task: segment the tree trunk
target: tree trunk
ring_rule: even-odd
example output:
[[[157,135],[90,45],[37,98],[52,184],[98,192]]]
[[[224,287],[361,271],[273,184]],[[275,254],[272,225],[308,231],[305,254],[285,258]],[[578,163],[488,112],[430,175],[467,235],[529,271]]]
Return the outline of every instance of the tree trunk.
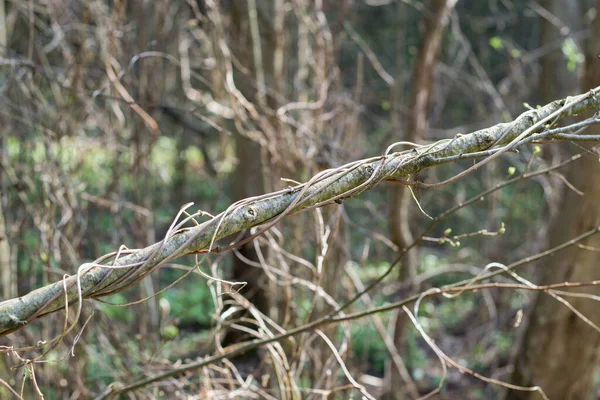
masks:
[[[262,41],[254,43],[250,27],[250,8],[247,0],[232,3],[231,14],[231,47],[239,62],[252,73],[247,76],[234,70],[235,84],[246,98],[255,104],[264,97],[262,92],[264,88],[254,88],[251,82],[257,76],[256,71],[260,69],[260,80],[269,79],[273,60],[267,56],[263,57],[262,48]],[[264,193],[265,189],[265,179],[262,158],[262,148],[260,143],[244,135],[248,132],[236,131],[234,135],[236,156],[238,160],[234,178],[233,197],[238,200]],[[240,258],[234,256],[233,265],[233,280],[247,282],[247,286],[243,293],[262,313],[269,315],[269,308],[270,304],[267,278],[261,269],[250,265]],[[242,257],[253,262],[259,262],[254,243],[250,242],[239,248]],[[268,26],[261,26],[260,36],[269,35],[264,32],[272,28]],[[228,339],[237,335],[230,332]],[[243,237],[250,236],[248,231]],[[258,57],[261,61],[257,62]]]
[[[7,226],[4,217],[3,207],[0,201],[0,276],[2,280],[1,291],[1,298],[6,299],[14,297],[17,295],[16,290],[16,269],[13,269],[10,254],[10,248],[8,238]]]
[[[527,386],[538,385],[553,399],[585,399],[591,394],[594,372],[597,365],[600,342],[600,334],[558,301],[544,293],[540,293],[536,301],[516,364],[512,382],[519,385]],[[597,203],[600,198],[600,180],[591,177],[597,177],[600,172],[600,164],[597,157],[588,156],[570,170],[567,179],[586,195],[580,196],[568,188],[552,236],[550,246],[557,245],[599,225],[600,221],[600,208]],[[574,246],[557,254],[539,267],[544,268],[542,283],[571,281],[576,282],[598,279],[598,253],[584,250]],[[597,303],[592,300],[584,298],[567,298],[572,305],[597,324],[600,323]],[[538,399],[537,394],[511,391],[506,398],[511,400],[524,399]],[[600,247],[600,238],[596,235],[584,243],[589,246]],[[584,291],[600,295],[599,288],[595,287]]]
[[[238,159],[238,165],[235,173],[233,193],[235,200],[239,200],[245,198],[262,194],[264,189],[264,183],[261,159],[261,145],[245,137],[240,134],[236,133],[235,137],[236,155]],[[268,315],[269,307],[269,303],[266,276],[261,269],[249,265],[242,259],[235,257],[233,267],[233,279],[236,281],[244,281],[248,283],[247,287],[244,291],[244,296],[250,300],[260,311]],[[260,262],[254,247],[254,243],[250,242],[240,248],[239,251],[244,258],[254,262]],[[247,237],[250,233],[246,233],[243,237]]]
[[[416,61],[414,65],[413,82],[410,101],[410,114],[404,125],[405,129],[404,141],[418,142],[423,140],[427,127],[427,116],[432,95],[436,60],[441,46],[442,34],[448,23],[450,14],[457,0],[432,0],[423,19],[422,37]],[[411,218],[414,212],[413,201],[410,190],[401,186],[396,186],[393,190],[391,199],[392,205],[390,218],[392,240],[401,249],[405,248],[413,242],[413,238],[410,227]],[[401,265],[400,277],[402,281],[413,278],[416,273],[417,263],[416,249],[412,249],[406,255]],[[407,319],[404,314],[400,313],[395,323],[394,336],[394,342],[397,348],[405,349],[405,334]],[[391,384],[391,395],[393,399],[404,399],[403,389],[404,385],[396,370],[390,378]],[[397,104],[394,114],[398,115]]]
[[[592,397],[594,375],[599,362],[600,334],[579,317],[556,300],[544,293],[540,293],[537,297],[516,363],[512,383],[525,386],[539,385],[551,399],[586,399]],[[578,189],[585,193],[583,197],[566,187],[561,209],[550,238],[550,246],[554,246],[600,225],[600,180],[596,178],[600,172],[598,156],[586,155],[579,164],[572,166],[566,178]],[[540,266],[543,270],[541,283],[590,281],[598,278],[598,253],[573,246],[556,254]],[[600,19],[596,17],[586,52],[586,70],[583,80],[584,90],[600,83],[600,44],[596,39],[600,33]],[[597,303],[587,298],[569,297],[568,302],[596,324],[600,323]],[[539,395],[535,393],[511,391],[507,395],[507,400],[538,399]],[[600,247],[600,238],[597,234],[583,243],[588,246]],[[600,291],[596,286],[577,291],[598,295]],[[596,0],[596,9],[600,9],[600,0]]]
[[[574,88],[578,78],[576,69],[570,69],[561,48],[566,39],[573,38],[573,33],[580,30],[583,13],[580,2],[566,2],[562,0],[544,0],[539,4],[552,15],[547,15],[540,9],[542,24],[542,46],[553,49],[541,58],[541,69],[538,80],[538,95],[537,104],[546,104],[558,98],[563,98],[574,92],[580,90]],[[552,189],[545,192],[546,200],[548,207],[548,217],[546,221],[547,226],[552,226],[560,212],[560,204],[563,186],[561,180],[549,178],[548,187]],[[542,155],[547,164],[551,165],[559,162],[565,151],[559,146],[546,146]],[[536,242],[540,244],[533,252],[539,251],[540,247],[546,245],[548,229],[540,229]]]

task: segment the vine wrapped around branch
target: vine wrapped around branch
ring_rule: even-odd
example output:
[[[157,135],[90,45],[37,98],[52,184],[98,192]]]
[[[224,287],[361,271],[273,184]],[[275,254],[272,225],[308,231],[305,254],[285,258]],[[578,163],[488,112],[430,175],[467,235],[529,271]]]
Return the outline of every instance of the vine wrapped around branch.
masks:
[[[62,280],[35,290],[21,297],[0,302],[0,335],[6,335],[19,329],[38,317],[63,309],[67,301],[72,304],[84,298],[97,298],[123,290],[172,260],[187,254],[212,252],[227,250],[213,247],[215,241],[244,230],[267,223],[263,231],[287,215],[353,197],[384,180],[400,181],[422,170],[444,163],[467,159],[486,158],[477,164],[443,184],[453,181],[507,151],[535,140],[598,140],[597,136],[578,135],[579,131],[574,129],[549,129],[558,122],[567,117],[598,109],[600,105],[599,87],[581,95],[555,101],[543,107],[525,112],[511,122],[498,124],[491,127],[406,151],[389,153],[393,146],[382,156],[356,161],[334,169],[323,171],[304,184],[256,197],[245,199],[230,206],[226,211],[199,225],[189,228],[174,227],[163,241],[143,249],[105,256],[94,263],[86,263],[79,267],[77,275],[66,277]],[[600,121],[595,117],[584,122],[589,125]]]

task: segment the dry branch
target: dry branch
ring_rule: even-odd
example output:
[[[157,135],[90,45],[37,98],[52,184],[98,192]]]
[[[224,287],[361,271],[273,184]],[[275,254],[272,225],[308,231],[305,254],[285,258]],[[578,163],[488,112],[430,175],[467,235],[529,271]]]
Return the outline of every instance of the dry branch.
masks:
[[[208,251],[214,241],[267,222],[274,222],[290,213],[320,206],[342,199],[353,197],[384,180],[401,180],[421,170],[451,161],[489,156],[487,161],[516,146],[527,143],[534,133],[548,132],[546,128],[564,118],[600,108],[600,98],[597,94],[599,87],[585,94],[555,101],[539,109],[527,111],[511,122],[498,124],[492,127],[410,150],[357,161],[335,169],[322,172],[305,184],[257,197],[246,199],[231,206],[226,211],[195,227],[176,230],[161,242],[121,257],[103,267],[92,264],[83,264],[76,275],[35,290],[21,297],[0,302],[0,336],[17,330],[38,317],[65,308],[65,297],[71,303],[77,302],[79,298],[95,298],[118,292],[136,282],[157,268],[174,259],[183,255]],[[543,139],[554,139],[551,133]],[[76,286],[79,278],[80,292]]]

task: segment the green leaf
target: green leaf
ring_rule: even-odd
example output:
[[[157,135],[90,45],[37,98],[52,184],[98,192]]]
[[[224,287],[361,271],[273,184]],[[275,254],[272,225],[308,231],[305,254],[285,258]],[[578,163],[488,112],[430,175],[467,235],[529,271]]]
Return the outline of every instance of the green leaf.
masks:
[[[503,48],[503,42],[501,38],[497,36],[493,36],[495,37],[490,38],[489,43],[491,47],[497,50]]]
[[[585,59],[585,57],[577,44],[572,38],[568,38],[563,41],[562,46],[562,52],[567,62],[567,69],[570,71],[574,71],[577,67],[577,65],[583,63]]]

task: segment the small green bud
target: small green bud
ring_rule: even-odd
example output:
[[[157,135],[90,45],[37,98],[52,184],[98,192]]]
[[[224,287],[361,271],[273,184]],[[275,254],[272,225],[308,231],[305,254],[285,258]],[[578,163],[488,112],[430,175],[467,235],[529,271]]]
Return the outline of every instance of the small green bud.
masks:
[[[502,227],[498,230],[498,234],[501,235],[503,235],[506,231],[505,225],[502,221],[501,226]]]
[[[452,229],[450,228],[446,229],[444,232],[444,236],[448,236],[452,231]]]
[[[508,174],[509,176],[513,176],[515,174],[516,170],[516,168],[512,166],[508,168]]]
[[[165,340],[170,340],[175,338],[179,333],[179,328],[174,325],[167,325],[162,327],[161,332],[161,337]]]
[[[504,45],[502,40],[500,37],[496,36],[493,37],[489,39],[489,45],[493,48],[497,50],[501,49]]]
[[[540,147],[536,145],[536,146],[533,147],[533,154],[537,154],[541,152],[541,148]]]

